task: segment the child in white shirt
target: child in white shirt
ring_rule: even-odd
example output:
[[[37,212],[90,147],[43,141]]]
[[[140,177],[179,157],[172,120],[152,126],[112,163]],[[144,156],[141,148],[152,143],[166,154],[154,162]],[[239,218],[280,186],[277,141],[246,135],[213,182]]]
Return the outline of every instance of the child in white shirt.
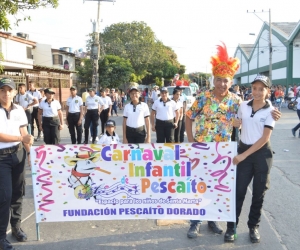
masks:
[[[97,144],[121,144],[119,137],[114,131],[116,127],[115,121],[113,120],[108,120],[105,125],[106,131],[102,137],[98,140]]]

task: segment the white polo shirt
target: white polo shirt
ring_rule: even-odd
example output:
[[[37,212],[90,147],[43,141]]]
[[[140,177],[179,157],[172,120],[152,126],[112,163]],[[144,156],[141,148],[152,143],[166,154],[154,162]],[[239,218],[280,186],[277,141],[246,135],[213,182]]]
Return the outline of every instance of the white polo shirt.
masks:
[[[275,121],[272,117],[271,112],[275,108],[267,101],[265,106],[254,113],[252,107],[253,100],[250,101],[245,101],[240,104],[238,111],[238,119],[242,119],[241,140],[244,144],[251,145],[258,141],[262,137],[264,128],[266,127],[268,128],[273,129],[275,125]]]
[[[179,110],[183,108],[183,103],[184,102],[180,101],[180,99],[176,101],[172,99],[176,104],[177,106],[177,110]],[[174,117],[176,117],[176,114],[174,110]],[[182,118],[181,116],[180,118]]]
[[[8,114],[5,110],[5,109],[0,106],[0,133],[1,133],[14,136],[21,136],[20,132],[20,128],[22,127],[26,127],[28,125],[28,121],[25,113],[23,108],[20,106],[12,103],[12,107],[10,112]],[[21,142],[0,142],[0,149],[7,148],[18,145]]]
[[[145,118],[149,117],[150,113],[149,108],[147,104],[143,102],[139,102],[135,107],[132,102],[127,104],[126,104],[124,109],[123,116],[125,118],[127,118],[126,123],[127,126],[133,128],[137,128],[145,125]]]
[[[83,104],[82,98],[77,95],[74,97],[70,96],[67,100],[66,104],[69,108],[68,112],[71,113],[78,113],[80,112],[80,108]]]
[[[159,90],[155,91],[153,90],[151,94],[151,97],[154,103],[157,99],[158,100],[159,97],[157,96],[161,93],[160,92]]]
[[[106,96],[104,97],[100,96],[100,98],[104,104],[104,109],[108,109],[111,104],[112,106],[112,102],[110,97]]]
[[[164,121],[173,119],[176,115],[175,116],[175,111],[179,109],[178,108],[176,102],[168,98],[166,102],[164,103],[161,98],[157,100],[156,100],[152,106],[152,110],[156,111],[156,119],[162,120]]]
[[[45,117],[53,117],[58,116],[58,110],[61,110],[61,106],[59,102],[59,101],[52,99],[51,103],[48,103],[47,100],[41,101],[39,104],[39,109],[43,110],[43,112],[42,116]]]
[[[101,100],[99,96],[95,95],[93,96],[95,97],[88,96],[86,99],[85,106],[86,106],[88,110],[97,109],[98,109],[99,105],[102,106],[104,105],[103,101]]]
[[[98,141],[97,144],[103,144],[107,145],[114,144],[121,144],[119,137],[114,131],[113,136],[111,136],[107,131]]]
[[[43,98],[42,97],[40,91],[39,92],[36,88],[35,91],[28,90],[28,91],[26,92],[30,94],[34,97],[39,101],[41,101],[39,100]],[[32,106],[34,107],[39,107],[39,103],[38,103],[34,105]]]
[[[32,96],[32,95],[27,92],[26,91],[23,95],[20,93],[16,95],[15,102],[17,103],[24,108],[27,108],[29,104],[33,102],[34,98],[35,100],[36,98]]]

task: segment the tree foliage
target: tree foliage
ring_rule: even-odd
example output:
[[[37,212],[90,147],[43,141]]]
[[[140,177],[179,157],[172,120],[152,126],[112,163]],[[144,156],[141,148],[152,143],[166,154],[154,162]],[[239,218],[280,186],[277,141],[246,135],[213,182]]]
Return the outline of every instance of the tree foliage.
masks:
[[[107,55],[101,60],[99,64],[100,84],[101,87],[112,87],[117,88],[122,84],[129,82],[131,79],[134,71],[130,62],[128,59],[121,58],[117,56],[111,55]]]
[[[76,66],[76,71],[78,71],[78,77],[80,82],[86,84],[88,85],[86,86],[91,86],[92,82],[93,70],[93,64],[91,60],[89,59],[81,59],[81,62],[77,65]]]
[[[14,15],[16,18],[16,23],[17,25],[19,21],[26,20],[30,20],[30,16],[26,16],[21,19],[17,18],[16,16],[19,12],[23,10],[36,9],[40,7],[46,7],[50,6],[54,8],[58,7],[58,0],[0,0],[0,29],[8,30],[9,29],[11,25],[7,15]]]

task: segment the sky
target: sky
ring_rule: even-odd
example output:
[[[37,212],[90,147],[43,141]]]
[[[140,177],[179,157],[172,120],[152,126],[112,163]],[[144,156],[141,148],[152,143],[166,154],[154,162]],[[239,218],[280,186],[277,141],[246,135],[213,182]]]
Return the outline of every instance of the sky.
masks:
[[[101,2],[100,13],[100,31],[112,24],[122,22],[143,21],[154,31],[156,38],[175,51],[181,64],[186,65],[186,73],[197,72],[211,72],[210,57],[215,54],[217,45],[222,41],[227,45],[229,55],[233,56],[238,44],[254,43],[257,37],[248,34],[253,33],[258,35],[263,24],[262,20],[268,22],[270,8],[272,22],[298,22],[300,18],[299,11],[299,0],[288,0],[282,1],[266,0],[151,0],[115,0],[115,3],[107,2]],[[75,50],[81,48],[85,50],[87,35],[92,32],[92,25],[91,20],[97,19],[98,2],[94,1],[72,0],[60,0],[58,9],[44,8],[21,12],[18,17],[30,15],[31,21],[20,22],[19,27],[12,25],[12,33],[20,32],[29,33],[29,39],[39,43],[51,44],[52,48],[71,47]],[[255,11],[260,18],[251,13],[246,12],[251,12]],[[14,18],[10,19],[14,24]]]

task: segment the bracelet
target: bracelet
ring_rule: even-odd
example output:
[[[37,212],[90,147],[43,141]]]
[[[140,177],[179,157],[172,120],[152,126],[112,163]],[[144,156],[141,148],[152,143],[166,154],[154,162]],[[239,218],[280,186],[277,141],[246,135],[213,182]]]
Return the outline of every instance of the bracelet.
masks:
[[[31,155],[30,154],[30,152],[27,152],[27,156]]]

